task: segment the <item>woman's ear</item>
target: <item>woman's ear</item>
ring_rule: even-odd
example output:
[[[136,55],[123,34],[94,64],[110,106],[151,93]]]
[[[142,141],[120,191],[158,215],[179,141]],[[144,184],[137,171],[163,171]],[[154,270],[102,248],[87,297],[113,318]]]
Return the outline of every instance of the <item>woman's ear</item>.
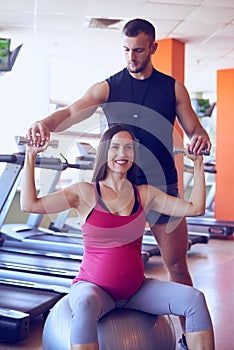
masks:
[[[156,51],[158,47],[158,43],[154,42],[151,46],[151,54],[154,54]]]

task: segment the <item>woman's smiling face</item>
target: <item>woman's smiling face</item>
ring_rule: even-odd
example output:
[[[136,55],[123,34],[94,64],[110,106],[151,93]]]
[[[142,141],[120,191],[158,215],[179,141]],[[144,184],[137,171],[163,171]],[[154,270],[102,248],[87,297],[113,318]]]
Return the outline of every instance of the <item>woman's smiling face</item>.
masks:
[[[108,156],[107,163],[109,169],[116,173],[122,174],[126,173],[127,175],[127,172],[131,167],[133,163],[134,157],[134,149],[132,136],[126,131],[121,131],[117,133],[116,133],[111,140],[110,145],[108,152]]]

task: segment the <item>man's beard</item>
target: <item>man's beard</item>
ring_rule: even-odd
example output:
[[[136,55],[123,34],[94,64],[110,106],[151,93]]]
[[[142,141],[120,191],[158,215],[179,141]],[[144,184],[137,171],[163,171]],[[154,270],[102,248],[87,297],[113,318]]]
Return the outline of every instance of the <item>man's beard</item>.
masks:
[[[128,69],[130,73],[139,73],[145,70],[145,69],[150,61],[150,54],[141,64],[140,66],[135,68],[136,69],[131,69],[130,65],[128,63]]]

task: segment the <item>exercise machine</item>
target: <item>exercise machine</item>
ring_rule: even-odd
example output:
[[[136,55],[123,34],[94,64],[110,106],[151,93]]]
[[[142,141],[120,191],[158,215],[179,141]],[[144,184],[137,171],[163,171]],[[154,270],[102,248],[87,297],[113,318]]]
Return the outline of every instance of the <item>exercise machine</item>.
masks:
[[[83,247],[75,236],[71,237],[66,233],[62,234],[57,234],[53,231],[39,226],[43,218],[43,214],[30,214],[26,223],[27,224],[3,224],[13,200],[20,181],[20,173],[22,169],[24,160],[24,154],[15,154],[7,156],[5,155],[0,155],[0,162],[8,162],[1,177],[0,182],[1,188],[4,188],[4,193],[2,193],[2,205],[0,219],[0,227],[2,236],[9,238],[3,242],[3,246],[22,247],[30,249],[37,249],[53,252],[60,252],[66,254],[83,254]],[[46,183],[43,189],[43,194],[49,193],[55,190],[56,186],[61,175],[61,172],[68,168],[83,169],[93,169],[93,161],[89,160],[78,160],[75,164],[71,164],[66,161],[62,162],[60,158],[49,157],[40,157],[38,156],[36,160],[36,166],[42,169],[47,169],[46,178]],[[18,138],[20,145],[28,140],[22,140],[22,138]],[[49,171],[52,172],[49,177]]]
[[[34,317],[40,314],[46,314],[51,307],[64,295],[69,291],[71,283],[78,271],[83,252],[83,246],[78,244],[74,236],[72,239],[64,235],[55,235],[54,231],[41,228],[36,224],[40,221],[38,217],[30,217],[27,224],[3,225],[5,219],[11,205],[20,182],[20,175],[24,161],[24,154],[14,154],[10,155],[0,155],[0,162],[7,163],[0,179],[0,228],[1,226],[0,266],[0,340],[22,340],[28,336],[30,320]],[[48,192],[54,190],[56,184],[60,176],[61,172],[69,166],[66,162],[62,163],[60,159],[54,158],[37,157],[36,162],[36,166],[47,169],[51,169],[55,172],[47,189]],[[90,167],[90,163],[74,164],[75,168]],[[33,226],[30,225],[34,222]],[[22,145],[22,139],[20,141]]]
[[[215,175],[217,171],[215,167],[215,162],[204,162],[204,170],[207,175],[206,183],[207,187],[206,206],[206,210],[204,216],[194,217],[187,217],[188,229],[198,233],[200,232],[209,234],[211,238],[213,237],[228,236],[233,234],[234,230],[234,221],[218,220],[214,218],[214,209],[215,187]],[[187,181],[185,184],[185,191],[189,189],[193,176],[193,167],[185,165],[184,170],[187,176]]]
[[[210,237],[224,236],[228,236],[233,235],[234,229],[234,221],[230,221],[220,220],[214,218],[208,217],[197,217],[196,220],[191,219],[193,218],[188,218],[187,223],[188,221],[188,227],[196,232],[200,232],[210,234]]]

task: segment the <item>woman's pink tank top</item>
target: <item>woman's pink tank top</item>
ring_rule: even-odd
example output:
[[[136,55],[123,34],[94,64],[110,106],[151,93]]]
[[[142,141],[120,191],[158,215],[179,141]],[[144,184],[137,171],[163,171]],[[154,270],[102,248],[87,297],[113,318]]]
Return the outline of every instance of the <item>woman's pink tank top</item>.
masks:
[[[128,216],[121,216],[110,213],[99,204],[98,199],[98,194],[96,189],[96,204],[94,208],[82,228],[84,242],[84,253],[79,272],[73,283],[81,280],[91,282],[101,287],[105,290],[116,300],[120,300],[127,299],[137,292],[143,281],[144,277],[144,266],[141,254],[142,237],[144,233],[146,221],[145,215],[141,205],[139,193],[136,187],[139,206],[135,213]]]

